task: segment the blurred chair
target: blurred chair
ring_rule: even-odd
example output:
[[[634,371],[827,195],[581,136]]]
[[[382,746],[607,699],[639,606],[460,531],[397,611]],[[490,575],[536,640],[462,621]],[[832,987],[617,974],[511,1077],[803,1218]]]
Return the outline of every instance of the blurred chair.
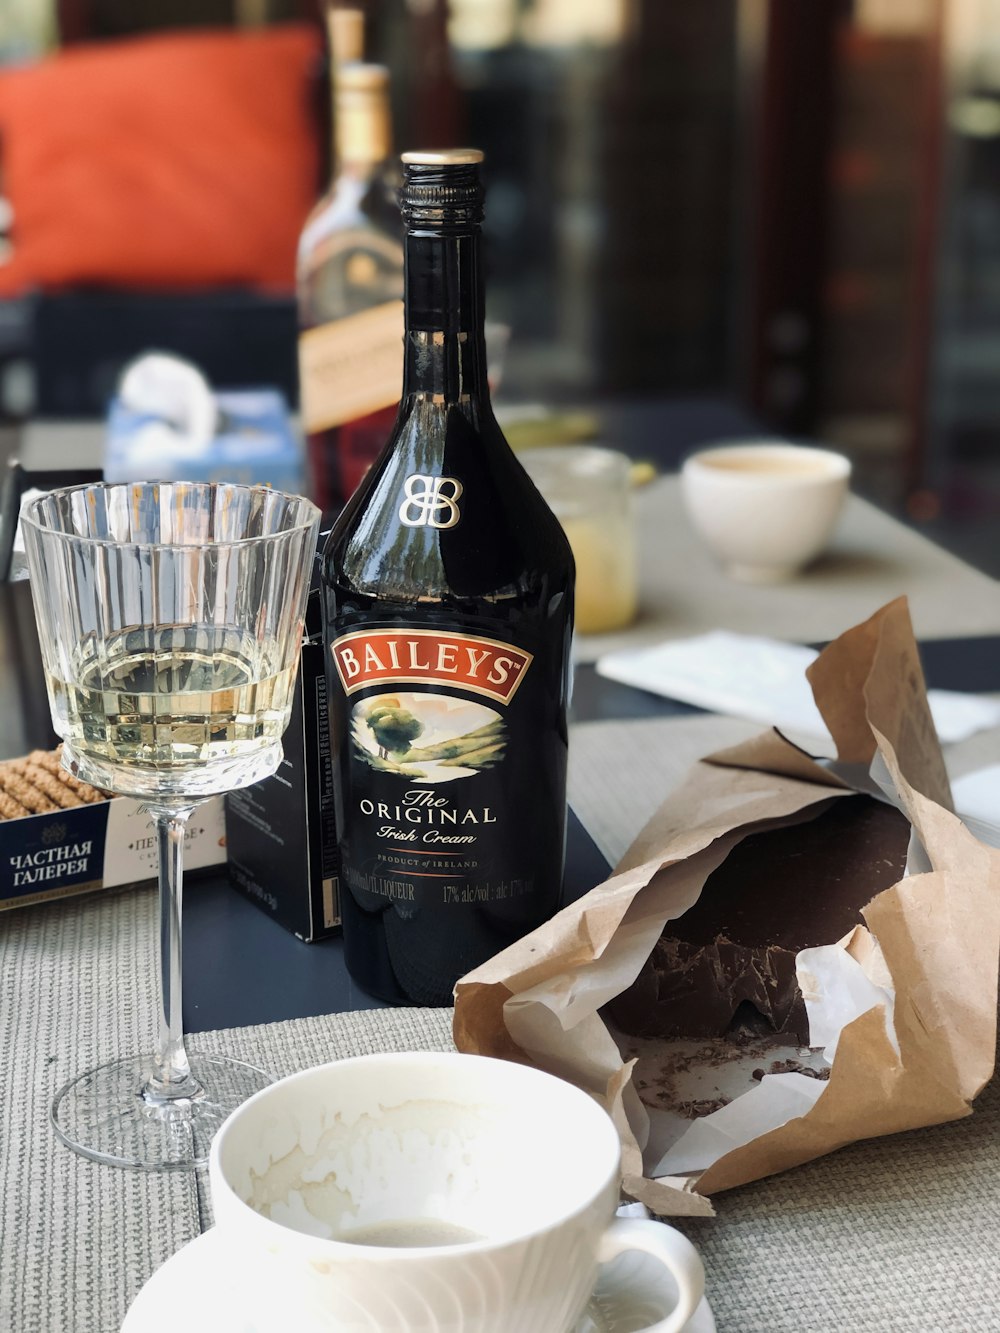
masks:
[[[74,46],[47,59],[0,71],[0,171],[13,214],[11,255],[0,266],[0,299],[25,307],[28,323],[21,339],[36,370],[39,412],[48,416],[100,415],[121,365],[143,350],[164,347],[199,362],[217,385],[272,384],[295,397],[295,254],[300,227],[318,192],[321,137],[315,96],[322,67],[322,43],[317,27],[293,24],[242,31],[185,31]]]

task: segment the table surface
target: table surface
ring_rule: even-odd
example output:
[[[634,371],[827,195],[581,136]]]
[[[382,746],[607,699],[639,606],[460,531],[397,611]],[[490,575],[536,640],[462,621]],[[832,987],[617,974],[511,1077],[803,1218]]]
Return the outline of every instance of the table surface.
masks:
[[[353,983],[342,961],[342,940],[336,937],[306,944],[282,928],[244,896],[231,889],[224,871],[202,871],[188,877],[184,898],[184,958],[183,1001],[185,1030],[192,1032],[287,1020],[331,1012],[383,1007],[382,1002],[364,993]],[[0,758],[16,756],[57,743],[50,721],[28,583],[0,584]],[[607,875],[607,863],[577,819],[571,814],[567,848],[566,901],[579,896]],[[587,671],[593,680],[581,690],[582,716],[612,716],[619,688]],[[686,709],[646,695],[650,712],[662,715]],[[253,977],[252,986],[239,980]]]
[[[245,897],[232,890],[223,871],[203,871],[191,876],[185,891],[184,975],[183,986],[185,1030],[194,1032],[272,1022],[332,1012],[384,1006],[355,986],[342,962],[342,940],[333,937],[307,945],[283,929]],[[0,759],[54,745],[30,601],[30,587],[24,582],[0,586]],[[1000,636],[931,641],[921,646],[930,685],[939,688],[978,690],[995,689],[1000,680]],[[621,718],[682,716],[700,711],[602,678],[590,664],[576,667],[572,714],[574,723]],[[579,821],[571,812],[564,897],[569,902],[600,881],[608,871],[607,862]],[[59,907],[49,904],[29,910],[44,914]],[[240,977],[254,977],[254,985],[239,984]]]
[[[19,910],[0,918],[0,956],[6,960],[5,1050],[11,1065],[9,1124],[0,1134],[0,1270],[0,1328],[15,1333],[108,1333],[147,1274],[209,1221],[211,1207],[201,1179],[142,1177],[93,1166],[58,1148],[43,1121],[51,1086],[73,1063],[119,1049],[143,1031],[151,1007],[127,985],[154,966],[150,931],[152,893],[141,890]],[[1000,1328],[994,1292],[956,1304],[944,1284],[957,1271],[969,1289],[1000,1232],[1000,1216],[992,1204],[1000,1169],[984,1136],[998,1120],[991,1098],[988,1124],[979,1117],[962,1150],[958,1126],[906,1137],[923,1166],[907,1176],[908,1150],[865,1146],[726,1197],[720,1208],[731,1220],[727,1229],[692,1231],[706,1257],[720,1330],[825,1328],[864,1329]],[[268,1061],[276,1073],[363,1050],[447,1045],[447,1015],[442,1011],[343,1012],[378,1007],[346,978],[337,939],[305,946],[211,872],[191,881],[185,903],[185,1026],[204,1047]],[[993,582],[932,549],[912,596],[925,592],[938,619],[922,648],[929,684],[942,688],[996,690],[1000,681],[1000,602]],[[26,585],[0,586],[0,758],[52,742]],[[604,680],[588,666],[577,667],[574,720],[684,716],[698,712]],[[863,550],[890,544],[879,570],[899,592],[912,572],[910,532],[861,505],[851,539]],[[821,566],[784,591],[771,589],[781,613],[756,607],[755,632],[793,638],[788,598],[822,609],[827,583]],[[695,561],[688,576],[687,606],[724,627],[744,605],[741,591],[716,601],[711,576]],[[566,888],[574,896],[603,877],[606,861],[580,824],[573,822]],[[801,1278],[802,1265],[817,1266],[814,1285],[823,1313],[814,1317],[779,1295]],[[820,611],[799,637],[821,641],[852,623]],[[962,1251],[949,1231],[973,1195],[977,1223]],[[874,585],[861,578],[853,587],[858,620],[875,609]],[[944,1185],[933,1184],[943,1142],[952,1145]],[[871,1281],[857,1301],[848,1289],[868,1265]],[[765,1236],[781,1237],[781,1254],[768,1266]],[[922,1230],[923,1215],[945,1218],[939,1232]],[[110,1026],[96,1001],[110,987]],[[891,1196],[871,1202],[871,1181]],[[88,960],[99,955],[106,970],[95,976]],[[864,1254],[850,1253],[857,1235],[864,1235]],[[893,1189],[907,1202],[894,1210]]]
[[[635,496],[640,554],[640,618],[627,632],[586,637],[577,642],[578,660],[593,661],[606,652],[724,629],[797,642],[823,641],[864,620],[896,596],[907,594],[916,635],[921,641],[1000,634],[1000,585],[858,496],[849,495],[829,548],[810,568],[785,584],[737,584],[724,573],[690,529],[677,476],[665,475],[642,487]]]

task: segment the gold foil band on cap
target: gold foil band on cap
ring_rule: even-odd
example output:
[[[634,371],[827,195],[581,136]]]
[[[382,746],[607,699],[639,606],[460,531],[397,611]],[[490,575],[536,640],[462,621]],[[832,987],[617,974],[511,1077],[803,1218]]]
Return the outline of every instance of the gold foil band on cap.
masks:
[[[452,148],[448,149],[406,151],[400,156],[404,165],[440,166],[474,165],[481,163],[484,158],[483,151],[473,148]]]

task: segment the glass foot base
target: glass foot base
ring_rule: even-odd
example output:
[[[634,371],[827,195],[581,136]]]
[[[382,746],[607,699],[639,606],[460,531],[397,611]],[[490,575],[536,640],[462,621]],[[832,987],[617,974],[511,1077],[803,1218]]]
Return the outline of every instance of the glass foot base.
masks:
[[[239,1060],[211,1055],[190,1055],[191,1074],[202,1089],[194,1096],[166,1103],[148,1104],[141,1093],[152,1066],[152,1058],[130,1057],[111,1062],[84,1073],[58,1090],[49,1115],[58,1137],[75,1152],[98,1162],[148,1171],[190,1170],[207,1165],[209,1147],[218,1128],[234,1109],[274,1080],[268,1074]]]

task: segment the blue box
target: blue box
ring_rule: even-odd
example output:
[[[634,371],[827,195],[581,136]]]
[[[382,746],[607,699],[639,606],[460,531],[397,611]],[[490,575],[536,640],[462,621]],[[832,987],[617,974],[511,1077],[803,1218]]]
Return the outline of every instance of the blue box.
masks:
[[[294,494],[305,493],[306,477],[303,447],[294,428],[284,394],[274,389],[219,391],[214,396],[220,414],[216,436],[205,446],[189,446],[179,437],[176,446],[170,445],[165,432],[160,436],[166,443],[154,449],[142,436],[143,427],[165,424],[155,415],[135,411],[116,397],[109,407],[104,463],[104,479],[109,482],[158,480],[214,481],[265,485]]]
[[[0,821],[0,912],[53,899],[138,883],[155,878],[158,864],[156,834],[146,810],[139,802],[123,797],[114,797],[89,804]],[[218,796],[200,804],[185,831],[185,873],[220,865],[226,858],[223,798]]]

